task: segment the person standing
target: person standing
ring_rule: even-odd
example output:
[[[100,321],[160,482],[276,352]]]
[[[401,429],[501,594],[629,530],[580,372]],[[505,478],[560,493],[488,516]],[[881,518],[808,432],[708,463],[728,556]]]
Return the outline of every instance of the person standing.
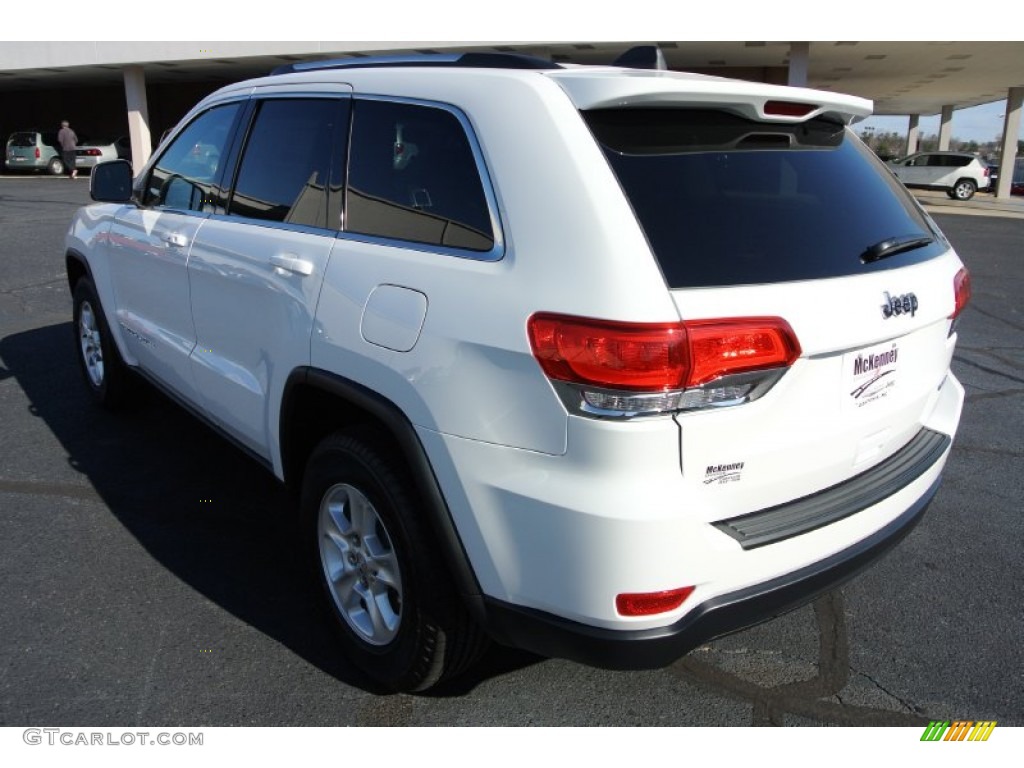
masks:
[[[57,138],[61,149],[61,153],[64,164],[69,174],[69,178],[73,179],[77,177],[76,158],[76,150],[78,138],[74,131],[69,127],[69,121],[63,119]]]

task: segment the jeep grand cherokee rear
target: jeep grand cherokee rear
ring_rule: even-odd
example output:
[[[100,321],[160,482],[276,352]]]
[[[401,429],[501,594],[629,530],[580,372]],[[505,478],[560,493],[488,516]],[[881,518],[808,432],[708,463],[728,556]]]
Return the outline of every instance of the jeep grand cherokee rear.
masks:
[[[132,185],[128,166],[96,166],[93,196],[113,203],[80,212],[68,236],[68,271],[75,297],[76,348],[93,397],[108,403],[124,388],[126,366],[148,377],[241,444],[299,493],[307,546],[343,650],[355,664],[391,689],[424,689],[467,668],[489,637],[521,648],[617,668],[664,665],[706,639],[771,617],[841,582],[890,547],[918,520],[936,490],[959,418],[964,392],[949,370],[957,317],[970,295],[966,271],[936,226],[846,127],[871,107],[854,97],[672,73],[553,65],[535,60],[466,54],[427,62],[354,60],[293,65],[288,72],[223,88],[193,109]]]

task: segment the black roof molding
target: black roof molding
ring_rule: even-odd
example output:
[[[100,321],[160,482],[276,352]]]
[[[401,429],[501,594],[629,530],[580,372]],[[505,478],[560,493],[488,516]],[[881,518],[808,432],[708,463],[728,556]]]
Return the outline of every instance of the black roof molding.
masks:
[[[668,69],[664,55],[658,46],[650,45],[646,46],[636,46],[627,50],[613,62],[613,66],[629,68],[664,70]]]
[[[555,62],[542,58],[523,54],[470,52],[447,54],[417,54],[371,57],[357,57],[292,63],[275,68],[270,74],[274,75],[324,70],[385,67],[460,67],[539,70],[559,69],[563,67]]]

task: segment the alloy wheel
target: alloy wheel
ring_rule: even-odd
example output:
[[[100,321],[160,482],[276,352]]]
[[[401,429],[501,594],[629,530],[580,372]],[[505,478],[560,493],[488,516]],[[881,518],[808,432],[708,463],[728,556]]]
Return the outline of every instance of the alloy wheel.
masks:
[[[346,623],[360,639],[371,645],[383,646],[395,639],[401,623],[402,603],[402,584],[398,561],[391,539],[373,503],[358,489],[351,485],[342,483],[330,487],[322,498],[318,515],[318,535],[321,563],[326,583],[335,606]]]
[[[103,385],[104,377],[104,365],[101,336],[97,319],[91,305],[88,301],[84,301],[81,306],[79,317],[79,335],[81,352],[86,371],[93,386],[98,388]]]

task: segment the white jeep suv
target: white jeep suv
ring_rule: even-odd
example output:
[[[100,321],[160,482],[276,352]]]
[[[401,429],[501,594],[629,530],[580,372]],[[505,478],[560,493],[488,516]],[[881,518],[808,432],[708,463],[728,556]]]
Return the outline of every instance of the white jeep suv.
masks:
[[[65,245],[78,354],[86,383],[100,404],[117,406],[134,378],[145,378],[234,442],[295,491],[318,579],[345,654],[372,677],[395,690],[422,690],[469,667],[488,640],[620,670],[665,665],[710,638],[766,620],[829,590],[893,545],[917,522],[935,493],[960,416],[964,390],[950,371],[957,318],[969,297],[968,273],[936,225],[847,126],[870,113],[871,103],[849,96],[656,70],[564,66],[519,56],[467,55],[318,62],[220,89],[191,110],[135,179],[123,160],[97,166],[90,184],[95,201],[74,217]]]
[[[966,201],[972,198],[976,191],[988,189],[991,185],[990,168],[977,155],[965,152],[935,151],[918,153],[892,163],[891,168],[893,172],[906,186],[914,188],[928,188],[945,190],[948,196],[953,199]]]

